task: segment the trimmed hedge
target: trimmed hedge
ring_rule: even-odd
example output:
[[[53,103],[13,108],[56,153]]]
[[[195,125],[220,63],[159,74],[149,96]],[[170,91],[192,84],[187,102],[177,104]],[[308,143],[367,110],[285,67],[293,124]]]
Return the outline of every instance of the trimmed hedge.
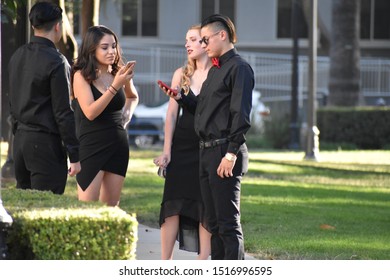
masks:
[[[4,205],[14,220],[8,233],[7,242],[10,259],[71,260],[122,260],[135,259],[138,223],[134,215],[130,215],[119,208],[103,206],[99,203],[86,203],[64,195],[57,195],[47,192],[9,188],[2,190],[2,198]]]
[[[384,107],[326,107],[318,110],[317,113],[317,124],[320,131],[320,142],[333,143],[345,143],[354,144],[359,149],[383,149],[390,144],[390,108]]]

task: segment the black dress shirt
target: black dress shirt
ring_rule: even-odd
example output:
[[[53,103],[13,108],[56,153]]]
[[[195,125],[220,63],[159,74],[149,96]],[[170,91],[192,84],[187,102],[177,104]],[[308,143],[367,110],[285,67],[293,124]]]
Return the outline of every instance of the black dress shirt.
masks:
[[[13,121],[13,128],[29,131],[35,131],[59,135],[61,138],[67,150],[70,162],[75,162],[79,161],[78,150],[79,144],[75,134],[75,124],[73,111],[71,110],[69,97],[70,89],[69,75],[70,71],[70,65],[66,59],[56,48],[53,42],[46,38],[33,36],[31,42],[19,48],[13,55],[10,60],[9,67],[10,99],[10,110]]]
[[[250,65],[237,53],[236,49],[232,49],[219,58],[219,62],[220,68],[213,66],[209,71],[207,78],[204,82],[196,104],[190,102],[185,95],[182,94],[182,99],[178,101],[181,105],[193,110],[196,105],[195,116],[195,130],[200,139],[205,141],[226,138],[228,139],[229,144],[227,152],[237,154],[239,148],[246,140],[245,135],[250,127],[250,115],[252,104],[252,93],[254,86],[254,74]]]

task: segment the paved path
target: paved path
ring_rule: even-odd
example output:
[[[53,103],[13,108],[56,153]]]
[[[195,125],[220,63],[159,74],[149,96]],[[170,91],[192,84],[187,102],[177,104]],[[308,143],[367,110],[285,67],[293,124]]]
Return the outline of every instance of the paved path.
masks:
[[[146,226],[139,223],[138,230],[138,238],[136,255],[138,260],[160,260],[161,258],[160,229],[152,228]],[[174,250],[173,258],[177,260],[194,260],[197,258],[197,254],[193,252],[188,252],[183,250],[179,250],[178,246],[178,242],[176,242]],[[248,260],[253,260],[256,259],[249,255],[247,255],[244,257]]]

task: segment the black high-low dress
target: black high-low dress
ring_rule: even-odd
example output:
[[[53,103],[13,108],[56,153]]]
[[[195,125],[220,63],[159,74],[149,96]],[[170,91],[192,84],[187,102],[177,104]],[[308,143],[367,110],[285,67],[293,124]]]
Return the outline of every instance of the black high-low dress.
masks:
[[[123,128],[121,115],[123,107],[125,103],[125,97],[123,89],[120,89],[101,114],[92,121],[88,120],[81,109],[77,99],[72,100],[72,106],[75,112],[76,130],[76,134],[80,141],[79,155],[81,167],[81,171],[76,176],[77,182],[84,191],[87,188],[100,170],[102,170],[123,176],[125,177],[127,170],[129,158],[129,152],[128,137],[125,129]],[[95,100],[101,97],[102,93],[91,83],[91,89]]]
[[[161,227],[167,217],[179,215],[180,219],[178,238],[180,249],[199,253],[199,224],[202,220],[202,201],[200,192],[199,173],[199,141],[194,129],[194,115],[184,108],[183,111],[177,122],[172,141],[171,160],[167,167],[166,174],[163,197],[161,205],[160,216],[159,222]],[[188,96],[196,101],[196,97],[191,90]]]

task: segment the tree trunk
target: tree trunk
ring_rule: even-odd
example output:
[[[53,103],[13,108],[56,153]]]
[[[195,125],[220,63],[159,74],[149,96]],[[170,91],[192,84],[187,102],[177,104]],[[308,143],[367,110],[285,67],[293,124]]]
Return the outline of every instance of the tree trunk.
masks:
[[[56,46],[59,50],[67,59],[70,64],[72,64],[74,59],[77,57],[77,43],[74,37],[72,28],[66,13],[65,5],[65,1],[63,0],[50,0],[51,3],[54,3],[61,7],[63,11],[63,34],[60,41],[56,44]]]
[[[94,26],[99,24],[99,14],[100,0],[83,0],[82,3],[82,9],[81,13],[82,19],[82,37],[83,37],[90,26]]]
[[[64,13],[63,14],[63,34],[61,39],[58,43],[57,46],[62,54],[66,57],[69,63],[72,64],[74,59],[77,57],[78,49],[77,42],[73,34],[73,30],[68,18],[65,12],[65,1],[63,0],[55,0],[57,1],[59,6],[63,9]]]
[[[354,106],[361,105],[360,88],[360,58],[359,39],[360,1],[352,0],[333,0],[332,13],[333,17],[332,24],[330,55],[330,71],[328,89],[329,87],[329,101],[328,105],[333,106]]]

